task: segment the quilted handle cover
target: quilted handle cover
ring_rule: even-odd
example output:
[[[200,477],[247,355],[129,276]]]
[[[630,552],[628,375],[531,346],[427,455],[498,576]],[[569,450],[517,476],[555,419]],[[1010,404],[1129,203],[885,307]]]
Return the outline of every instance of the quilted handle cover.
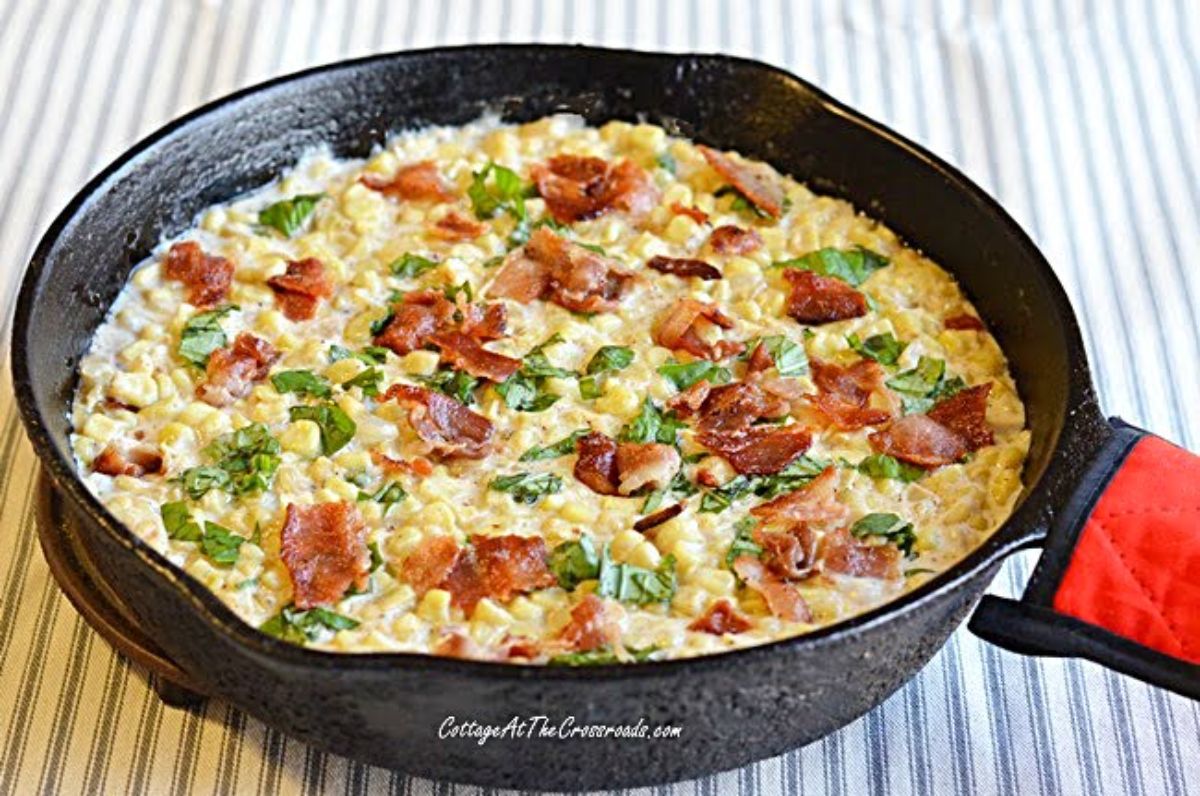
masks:
[[[1200,664],[1200,457],[1149,434],[1134,445],[1087,518],[1053,600],[1053,609],[1180,660]]]

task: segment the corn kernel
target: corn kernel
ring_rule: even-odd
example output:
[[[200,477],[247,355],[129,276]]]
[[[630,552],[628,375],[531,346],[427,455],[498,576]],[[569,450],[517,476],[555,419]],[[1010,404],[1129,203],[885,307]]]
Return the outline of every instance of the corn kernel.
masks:
[[[703,568],[692,574],[692,582],[715,596],[729,596],[734,593],[736,586],[736,577],[730,570],[711,568]]]
[[[405,372],[420,375],[430,375],[438,368],[439,356],[436,352],[421,350],[409,352],[401,361],[401,366]]]
[[[320,451],[320,428],[315,422],[308,420],[298,420],[291,423],[282,433],[279,438],[280,444],[283,450],[294,453],[303,458],[312,458],[318,455]]]
[[[325,369],[323,375],[330,381],[335,384],[340,384],[354,377],[367,368],[366,365],[354,357],[349,357],[333,363]]]
[[[417,615],[429,622],[435,624],[443,624],[448,622],[451,599],[451,595],[448,591],[434,588],[426,592],[417,607]]]
[[[663,237],[672,242],[681,245],[686,245],[700,230],[695,220],[684,214],[677,214],[671,219],[663,233]]]
[[[506,627],[513,623],[513,617],[505,610],[490,599],[485,598],[477,604],[472,616],[472,621],[487,623],[495,626]]]
[[[637,411],[640,404],[639,396],[632,390],[622,385],[615,383],[616,380],[610,379],[606,386],[605,392],[596,402],[595,407],[598,412],[615,415],[624,418],[632,416]]]
[[[109,394],[120,402],[141,408],[148,406],[158,400],[158,385],[152,376],[144,373],[117,373],[109,387]]]
[[[83,430],[84,435],[102,444],[109,442],[113,437],[123,432],[127,425],[99,413],[90,416],[84,425]]]
[[[612,540],[610,550],[613,558],[619,561],[625,561],[629,553],[644,541],[644,537],[639,533],[631,529],[625,529],[617,534]]]
[[[571,501],[563,504],[559,511],[560,516],[569,522],[581,524],[585,525],[589,525],[597,519],[598,511],[595,507],[589,504],[575,501]]]
[[[657,548],[649,540],[644,540],[630,551],[626,558],[627,563],[637,566],[652,569],[656,568],[661,562],[661,556]]]

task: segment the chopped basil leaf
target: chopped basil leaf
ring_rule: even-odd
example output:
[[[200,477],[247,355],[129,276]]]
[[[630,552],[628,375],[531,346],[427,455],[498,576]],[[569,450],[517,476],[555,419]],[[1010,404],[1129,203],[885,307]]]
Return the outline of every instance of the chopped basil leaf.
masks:
[[[886,386],[900,394],[905,414],[927,412],[937,401],[952,396],[966,387],[965,382],[959,377],[946,378],[944,360],[925,356],[921,356],[916,367],[898,374],[887,381]]]
[[[215,523],[206,522],[204,535],[201,545],[203,552],[215,563],[221,565],[230,565],[236,562],[238,558],[240,547],[247,539]]]
[[[192,520],[185,501],[176,501],[163,504],[160,508],[161,516],[169,539],[183,541],[200,541],[203,535],[199,524]]]
[[[278,614],[261,625],[259,629],[268,634],[289,642],[302,645],[307,641],[316,640],[324,629],[335,631],[353,629],[359,626],[359,622],[351,618],[320,607],[313,608],[307,611],[299,611],[289,604]]]
[[[851,526],[850,531],[857,538],[863,538],[869,536],[879,536],[893,544],[908,558],[916,558],[913,548],[916,542],[915,532],[911,523],[905,523],[898,515],[890,513],[871,513],[861,518]]]
[[[342,387],[347,390],[353,387],[359,387],[365,397],[373,397],[378,395],[380,384],[383,378],[383,373],[376,367],[369,367],[359,373],[355,376],[341,383]]]
[[[619,441],[640,443],[655,442],[671,445],[677,445],[677,435],[679,430],[686,427],[684,423],[678,419],[673,411],[662,412],[651,399],[645,398],[638,415],[633,421],[622,428],[619,433]]]
[[[380,549],[378,542],[373,541],[368,544],[368,550],[370,557],[370,563],[369,572],[373,573],[383,566],[385,561]]]
[[[594,399],[600,396],[601,390],[601,376],[606,373],[622,370],[631,364],[635,356],[633,350],[627,347],[611,345],[606,345],[597,350],[588,363],[585,369],[586,375],[579,380],[579,389],[581,397],[585,399]]]
[[[374,493],[369,493],[364,491],[360,491],[357,498],[358,501],[365,501],[372,500],[388,507],[403,500],[407,497],[407,493],[398,482],[392,482],[381,487]]]
[[[782,335],[773,335],[762,338],[760,342],[765,348],[780,375],[784,377],[793,377],[806,375],[809,371],[809,365],[805,348],[800,344]],[[751,354],[755,348],[752,344],[747,349]]]
[[[735,536],[725,557],[726,566],[732,568],[734,561],[741,556],[760,557],[764,549],[752,539],[753,530],[757,522],[755,518],[748,516],[738,521],[734,526]]]
[[[524,358],[521,369],[495,388],[509,408],[519,411],[530,412],[541,412],[548,408],[562,397],[546,387],[546,380],[551,377],[566,378],[576,375],[573,371],[557,367],[551,364],[544,352],[545,347],[564,341],[560,334],[556,334],[533,348]]]
[[[414,379],[469,406],[474,403],[474,392],[479,383],[478,379],[463,371],[459,371],[451,368],[441,368],[429,376],[415,375]]]
[[[534,377],[548,377],[569,378],[576,375],[573,371],[552,365],[544,353],[544,349],[552,345],[563,342],[562,336],[557,333],[529,351],[524,358],[522,370],[526,375]]]
[[[403,278],[415,278],[426,272],[438,267],[441,263],[422,256],[410,253],[406,253],[389,265],[389,269],[393,275]]]
[[[526,197],[534,195],[532,186],[528,185],[512,170],[490,161],[483,169],[472,174],[472,182],[467,191],[474,212],[477,218],[484,220],[493,218],[500,209],[508,212],[519,224],[527,219],[525,204]]]
[[[468,302],[474,300],[474,291],[469,281],[465,280],[458,285],[447,286],[443,290],[444,295],[447,300],[454,302],[459,294],[463,294]]]
[[[617,656],[609,647],[605,646],[593,650],[560,654],[549,659],[548,666],[568,666],[573,667],[618,664],[626,662]],[[625,651],[634,662],[644,662],[651,659],[654,654],[660,650],[655,645],[643,648],[634,648],[626,647]]]
[[[325,193],[303,194],[272,204],[259,212],[258,223],[265,227],[272,227],[289,238],[302,227],[315,208],[319,201],[325,197]]]
[[[334,362],[353,357],[368,365],[385,363],[389,349],[381,346],[366,346],[359,352],[353,352],[346,348],[338,345],[332,345],[329,354],[330,361]]]
[[[527,216],[519,219],[508,239],[510,246],[521,246],[528,242],[532,232],[539,227],[548,227],[556,231],[560,231],[566,229],[565,225],[559,224],[553,217],[547,216],[531,224]],[[587,244],[579,244],[587,248],[594,248]]]
[[[370,327],[370,332],[373,337],[379,336],[388,326],[396,315],[393,311],[389,310],[386,314],[371,322]]]
[[[698,360],[687,363],[681,363],[673,360],[660,366],[656,371],[673,383],[676,388],[682,391],[703,380],[707,380],[711,385],[727,384],[733,377],[729,370],[714,363],[706,360]]]
[[[829,466],[828,462],[803,455],[776,474],[761,476],[738,475],[722,486],[705,492],[701,500],[699,511],[703,513],[719,513],[728,508],[737,499],[751,493],[759,497],[769,499],[795,490],[809,483]]]
[[[308,420],[314,422],[319,426],[322,452],[326,456],[330,456],[350,442],[357,430],[356,424],[342,409],[331,401],[320,405],[292,406],[289,411],[291,421]]]
[[[179,479],[183,486],[185,492],[194,500],[198,500],[211,489],[227,489],[231,481],[229,473],[220,467],[214,466],[197,466],[184,471]]]
[[[221,489],[236,495],[241,495],[266,490],[280,462],[280,446],[267,427],[259,422],[220,436],[203,449],[202,453],[208,458],[215,461],[215,466],[203,466],[187,469],[179,478],[185,490],[193,500],[198,500],[211,489]]]
[[[558,493],[562,487],[562,481],[559,476],[547,473],[535,474],[522,472],[510,475],[497,477],[489,483],[489,488],[496,491],[507,492],[515,502],[526,504],[535,504],[543,495]]]
[[[600,559],[590,536],[583,534],[579,540],[561,543],[550,553],[549,566],[563,589],[570,591],[576,588],[581,581],[598,578],[600,569]]]
[[[823,248],[796,258],[774,263],[774,267],[797,268],[811,271],[819,275],[838,278],[856,287],[861,285],[873,273],[889,264],[889,259],[864,247],[852,249]]]
[[[907,483],[918,480],[926,473],[923,469],[907,463],[885,454],[873,454],[865,458],[854,466],[861,472],[873,478],[884,478],[901,481]]]
[[[602,551],[596,593],[602,597],[610,597],[620,601],[640,605],[669,602],[677,591],[676,562],[674,555],[668,554],[654,570],[625,563],[619,564],[612,561],[607,544]]]
[[[895,365],[908,344],[896,339],[891,332],[873,335],[861,341],[857,334],[851,333],[846,339],[851,348],[865,358],[873,359],[881,364],[890,366]]]
[[[584,428],[575,431],[563,439],[546,446],[535,446],[528,449],[520,456],[519,461],[524,462],[546,460],[568,455],[576,451],[578,441],[589,433],[591,429]]]
[[[272,374],[271,381],[276,390],[281,393],[295,393],[301,395],[309,395],[320,398],[327,397],[332,393],[328,381],[308,370],[288,370]]]
[[[206,367],[210,354],[214,351],[225,346],[228,339],[218,321],[239,307],[235,305],[227,305],[210,311],[198,313],[190,318],[182,329],[178,353],[184,359],[202,368]]]
[[[684,498],[693,495],[698,491],[698,487],[688,479],[685,473],[681,470],[675,474],[670,483],[665,487],[653,491],[648,494],[641,507],[639,513],[648,514],[659,508],[667,495],[672,494]]]

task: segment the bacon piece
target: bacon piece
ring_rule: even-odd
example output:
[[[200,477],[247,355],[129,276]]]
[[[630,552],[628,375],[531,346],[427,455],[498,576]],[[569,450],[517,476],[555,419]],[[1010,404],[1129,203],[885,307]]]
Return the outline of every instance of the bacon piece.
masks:
[[[462,550],[452,537],[444,535],[427,538],[405,558],[400,568],[400,577],[410,585],[419,596],[443,583],[454,568]]]
[[[913,414],[898,419],[883,429],[869,435],[869,443],[877,451],[925,468],[931,468],[954,463],[962,459],[970,449],[966,439],[938,422],[925,415]]]
[[[429,445],[431,453],[442,458],[461,458],[478,459],[487,455],[491,448],[494,435],[494,426],[487,418],[473,411],[449,396],[420,387],[406,384],[393,384],[385,394],[383,400],[393,399],[409,407],[409,421],[417,435]]]
[[[92,463],[93,471],[112,476],[124,475],[138,477],[155,474],[163,472],[164,459],[157,449],[149,446],[133,446],[122,452],[110,442],[95,458]]]
[[[950,330],[971,330],[984,331],[985,327],[982,321],[977,317],[968,313],[963,313],[945,318],[943,324],[945,329]]]
[[[711,604],[703,615],[688,626],[689,630],[717,635],[742,633],[752,628],[753,624],[748,618],[739,613],[728,599],[720,599]]]
[[[803,269],[789,268],[784,270],[784,277],[792,284],[787,313],[801,323],[816,325],[859,317],[867,314],[868,306],[865,296],[847,283],[834,277],[822,276]]]
[[[488,229],[488,225],[482,222],[468,217],[456,211],[452,211],[435,223],[433,231],[435,236],[448,241],[464,241],[474,239],[485,233]]]
[[[340,599],[352,583],[359,589],[366,587],[370,558],[365,542],[366,527],[355,505],[349,501],[303,506],[288,504],[281,534],[280,556],[289,572],[293,585],[293,602],[297,608],[304,610],[321,605],[329,605]]]
[[[666,487],[678,471],[682,461],[678,452],[673,446],[659,443],[637,443],[625,442],[617,445],[616,462],[618,478],[618,493],[622,495],[631,495],[646,486],[654,489]]]
[[[280,356],[279,352],[267,342],[244,331],[238,335],[231,346],[215,350],[211,353],[206,368],[206,381],[197,386],[196,393],[200,400],[217,407],[225,406],[249,394],[253,384],[266,378],[270,367]]]
[[[678,299],[661,319],[654,333],[654,342],[669,349],[685,351],[697,357],[716,361],[743,352],[744,343],[721,340],[711,344],[706,342],[702,334],[708,328],[732,329],[733,321],[714,305],[705,303],[689,297]]]
[[[370,455],[373,462],[387,473],[392,474],[413,474],[419,476],[429,476],[433,470],[433,464],[420,456],[407,461],[390,457],[376,450],[371,450]]]
[[[639,519],[633,524],[633,529],[640,533],[646,533],[669,521],[683,512],[683,504],[676,503]]]
[[[760,210],[773,218],[779,218],[782,213],[785,196],[782,183],[776,171],[765,163],[753,162],[701,145],[698,149],[712,167]]]
[[[427,338],[440,330],[452,328],[455,306],[440,291],[416,291],[407,294],[393,307],[393,317],[374,339],[374,344],[388,348],[398,355],[403,356],[423,346]]]
[[[431,161],[423,161],[400,167],[390,179],[371,174],[363,174],[358,181],[368,188],[396,198],[413,201],[422,201],[445,202],[454,199],[454,194],[443,180],[435,164]]]
[[[488,291],[488,295],[508,298],[524,303],[540,298],[550,300],[569,310],[586,313],[614,310],[633,275],[617,268],[615,263],[599,254],[567,240],[545,227],[539,227],[532,234],[528,243],[522,248],[511,253]]]
[[[758,373],[769,369],[774,366],[774,361],[764,343],[759,342],[755,347],[747,361],[747,375]]]
[[[285,274],[269,278],[266,283],[273,290],[285,316],[294,321],[308,320],[314,317],[321,298],[327,298],[333,295],[333,286],[325,276],[323,262],[314,258],[307,258],[303,260],[288,262]]]
[[[688,207],[676,202],[670,206],[670,210],[677,215],[684,215],[689,217],[699,224],[704,224],[708,222],[709,218],[707,213],[695,207]]]
[[[567,224],[596,217],[612,210],[620,210],[635,216],[644,215],[658,202],[659,193],[648,173],[629,160],[624,160],[614,166],[600,158],[571,155],[557,155],[531,169],[531,176],[550,213],[558,223]]]
[[[869,406],[873,394],[887,395],[883,388],[887,372],[874,360],[861,359],[848,366],[840,366],[812,358],[810,362],[810,372],[819,392],[816,396],[807,396],[808,401],[823,415],[839,429],[851,430],[885,422],[893,416],[891,410]]]
[[[197,307],[208,307],[226,298],[234,271],[234,265],[226,258],[206,254],[197,242],[187,241],[171,245],[163,264],[163,275],[167,278],[183,282],[188,289],[187,302]]]
[[[540,655],[540,649],[534,640],[522,637],[506,636],[500,644],[501,649],[496,649],[478,644],[467,634],[456,629],[450,631],[437,642],[433,649],[434,655],[470,660],[499,661],[517,658],[534,659]]]
[[[753,383],[744,381],[708,388],[699,405],[698,430],[703,434],[729,434],[744,431],[757,421],[784,416],[790,408],[786,402],[767,394]],[[690,415],[680,410],[685,408],[686,404],[672,402],[670,406],[685,418]],[[689,402],[694,404],[696,395],[692,395]]]
[[[760,233],[753,229],[745,229],[732,225],[724,225],[713,230],[709,239],[709,245],[716,253],[742,255],[751,253],[761,247],[763,243]]]
[[[707,448],[726,459],[736,472],[747,475],[766,475],[778,473],[802,455],[812,444],[812,434],[797,423],[784,426],[751,426],[735,433],[701,432],[698,436],[698,441]]]
[[[609,495],[616,495],[619,483],[617,463],[618,444],[606,435],[593,431],[577,441],[578,456],[573,471],[576,479],[598,494]]]
[[[440,350],[442,360],[457,368],[477,377],[485,378],[497,383],[503,382],[522,367],[522,361],[486,349],[472,336],[459,332],[445,332],[428,336],[427,342],[435,346]]]
[[[655,256],[646,263],[648,267],[662,273],[683,277],[696,277],[702,280],[715,280],[723,278],[721,272],[716,268],[703,260],[686,258],[673,258],[661,256]]]
[[[890,580],[894,580],[900,577],[900,551],[891,545],[878,545],[866,543],[853,537],[844,527],[825,535],[819,545],[819,554],[824,570],[854,576]]]
[[[783,581],[769,572],[763,562],[754,556],[742,555],[733,562],[733,571],[747,586],[760,594],[763,598],[772,614],[780,619],[797,622],[812,622],[813,618],[810,610],[800,594],[792,584]]]
[[[766,521],[784,521],[792,523],[841,522],[849,518],[850,509],[836,500],[837,476],[835,468],[829,467],[806,485],[752,508],[750,514]]]
[[[485,341],[498,339],[506,334],[507,322],[507,309],[503,303],[495,302],[489,304],[479,303],[467,304],[459,309],[463,315],[461,327],[462,332],[480,341]]]
[[[571,610],[571,619],[559,634],[558,638],[575,651],[584,652],[615,645],[620,637],[619,618],[604,600],[593,594],[588,594]]]
[[[773,573],[786,580],[797,580],[809,577],[815,571],[817,562],[817,539],[806,523],[799,522],[782,531],[766,531],[761,526],[755,529],[753,538],[763,549],[762,560]]]
[[[553,585],[558,581],[548,566],[548,553],[544,540],[539,537],[525,537],[516,535],[490,536],[473,535],[469,546],[463,549],[452,569],[440,586],[452,594],[452,603],[469,614],[481,599],[488,598],[501,602],[507,602],[517,595]]]
[[[986,417],[988,397],[993,384],[989,382],[965,389],[952,396],[939,401],[927,414],[928,418],[937,422],[963,438],[971,451],[994,444],[994,434],[987,424]]]

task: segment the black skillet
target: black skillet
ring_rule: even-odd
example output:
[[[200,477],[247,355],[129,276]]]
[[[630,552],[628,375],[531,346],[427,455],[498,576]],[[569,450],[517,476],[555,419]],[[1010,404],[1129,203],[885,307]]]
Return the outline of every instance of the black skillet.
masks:
[[[32,259],[21,289],[14,321],[12,364],[22,419],[44,467],[86,530],[84,543],[164,650],[202,686],[266,722],[323,749],[434,779],[529,788],[605,788],[676,780],[745,764],[818,739],[872,709],[915,674],[970,612],[1006,555],[1033,544],[1047,548],[1023,603],[988,599],[970,624],[976,633],[1010,648],[1041,654],[1081,656],[1193,697],[1200,696],[1200,667],[1053,610],[1054,592],[1091,505],[1143,433],[1107,422],[1097,406],[1076,322],[1059,283],[1033,244],[997,204],[949,165],[787,73],[755,62],[719,56],[662,55],[578,47],[484,46],[400,53],[321,67],[238,93],[191,113],[141,142],[87,185],[52,224]],[[1032,440],[1022,496],[1010,521],[962,562],[896,602],[808,636],[701,659],[582,669],[527,667],[397,654],[335,655],[287,645],[244,624],[202,585],[183,574],[111,517],[77,479],[68,440],[68,410],[79,359],[131,269],[161,238],[188,227],[199,210],[272,180],[313,145],[328,143],[341,155],[364,156],[396,129],[468,122],[491,110],[518,122],[565,110],[592,121],[648,119],[704,143],[753,155],[883,221],[956,275],[1006,351],[1027,408]],[[547,716],[549,723],[679,725],[681,738],[653,740],[439,738],[445,719],[504,725],[513,717]]]

